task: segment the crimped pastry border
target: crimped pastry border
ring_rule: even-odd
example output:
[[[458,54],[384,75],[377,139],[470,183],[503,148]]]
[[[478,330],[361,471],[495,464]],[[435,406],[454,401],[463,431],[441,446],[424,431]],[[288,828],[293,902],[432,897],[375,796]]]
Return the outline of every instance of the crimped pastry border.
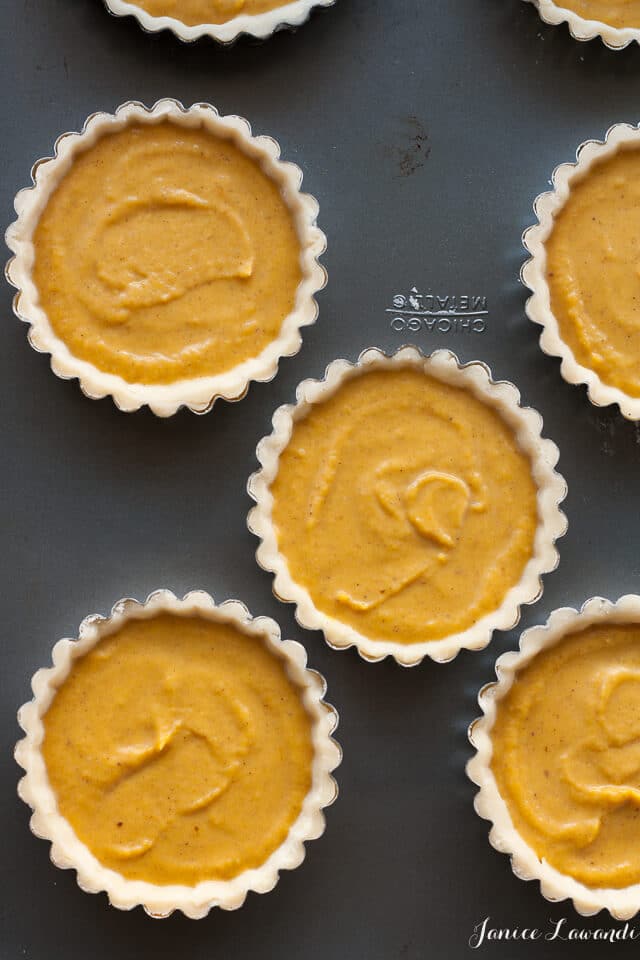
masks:
[[[625,419],[640,420],[640,398],[633,397],[616,387],[604,383],[597,372],[580,364],[561,335],[557,320],[551,309],[550,292],[546,276],[547,255],[546,243],[552,231],[555,219],[569,198],[573,183],[582,179],[597,162],[616,153],[627,144],[640,148],[640,127],[619,122],[610,128],[602,141],[594,140],[585,141],[577,149],[575,162],[562,163],[552,173],[552,191],[539,195],[534,202],[534,213],[539,221],[524,232],[522,242],[531,257],[522,265],[521,282],[533,293],[524,306],[529,319],[542,327],[539,343],[544,354],[561,359],[560,373],[567,383],[586,385],[589,401],[598,408],[616,403]]]
[[[551,0],[527,0],[533,3],[536,7],[542,20],[547,24],[554,25],[567,24],[572,37],[579,41],[588,41],[599,37],[606,46],[613,50],[620,50],[625,48],[632,42],[640,43],[640,29],[628,27],[624,28],[618,28],[597,20],[587,20],[576,13]]]
[[[567,529],[566,516],[558,509],[567,492],[565,480],[554,470],[560,453],[553,442],[541,436],[542,418],[535,410],[520,407],[520,395],[513,383],[493,381],[488,366],[478,361],[462,365],[451,351],[438,350],[427,357],[414,347],[407,346],[388,356],[375,347],[365,350],[355,364],[343,359],[336,360],[329,365],[322,380],[305,380],[297,386],[295,404],[281,406],[273,415],[273,432],[259,442],[256,454],[261,468],[249,478],[248,492],[256,504],[248,514],[248,527],[261,541],[256,552],[257,564],[274,575],[273,591],[278,599],[296,604],[295,617],[304,628],[323,631],[327,643],[336,650],[355,646],[362,658],[373,663],[391,655],[402,666],[415,666],[427,657],[437,662],[449,662],[463,649],[478,650],[487,646],[495,630],[509,630],[518,623],[521,605],[532,603],[542,594],[541,576],[555,569],[560,559],[554,543]],[[526,566],[521,581],[509,591],[500,607],[463,632],[440,639],[417,644],[405,644],[372,640],[346,624],[319,611],[307,590],[296,583],[289,572],[286,560],[279,551],[272,513],[273,502],[270,487],[279,469],[279,458],[290,439],[294,423],[306,416],[312,406],[335,393],[346,380],[373,368],[394,368],[408,366],[421,369],[442,381],[467,388],[477,397],[496,409],[513,429],[521,446],[531,457],[533,474],[538,487],[539,522],[534,545],[534,555]]]
[[[280,358],[296,354],[302,345],[301,328],[315,323],[318,313],[315,295],[326,284],[326,271],[319,261],[326,248],[326,237],[317,226],[318,204],[314,197],[301,192],[302,172],[295,164],[281,161],[279,143],[267,136],[253,137],[248,121],[236,116],[221,116],[211,104],[199,103],[187,108],[176,100],[163,98],[150,108],[132,100],[122,104],[113,114],[97,113],[90,116],[79,133],[64,133],[55,143],[54,156],[37,161],[31,172],[33,186],[20,191],[13,202],[18,218],[7,229],[5,240],[13,255],[5,269],[6,278],[17,290],[13,303],[14,314],[30,326],[28,338],[34,350],[50,354],[52,371],[63,380],[77,378],[84,394],[93,399],[111,396],[119,409],[129,412],[146,405],[159,417],[172,416],[183,405],[195,413],[207,413],[219,398],[234,402],[244,397],[251,381],[267,382],[276,375]],[[131,384],[119,376],[103,372],[91,363],[75,357],[53,330],[39,300],[32,273],[35,253],[32,235],[49,198],[72,165],[76,155],[93,145],[105,134],[123,129],[134,122],[152,124],[167,120],[182,126],[203,129],[230,140],[240,149],[259,163],[263,171],[278,184],[294,219],[301,247],[300,262],[302,278],[297,290],[293,311],[284,319],[279,335],[258,355],[218,375],[181,380],[165,385]]]
[[[640,911],[640,884],[621,889],[591,888],[560,872],[539,858],[514,827],[507,805],[500,794],[491,768],[492,748],[491,732],[496,718],[496,703],[505,696],[515,682],[518,672],[530,662],[543,650],[562,642],[563,638],[594,624],[611,623],[640,623],[640,595],[625,595],[615,602],[599,597],[588,599],[579,611],[572,608],[561,608],[554,611],[544,625],[532,627],[522,634],[518,651],[505,653],[498,658],[495,665],[497,680],[487,684],[479,691],[478,702],[483,714],[469,726],[469,740],[477,752],[467,764],[467,776],[479,789],[474,799],[474,807],[480,817],[491,822],[489,841],[496,850],[510,856],[512,870],[517,877],[524,880],[538,880],[543,898],[553,902],[571,899],[577,912],[585,916],[590,916],[605,908],[617,920],[629,920]]]
[[[206,24],[188,25],[174,17],[166,16],[153,16],[136,4],[123,0],[104,0],[107,10],[116,17],[133,16],[144,31],[152,33],[167,29],[184,42],[192,42],[202,37],[207,37],[222,44],[231,44],[244,35],[260,39],[266,39],[280,29],[298,27],[308,20],[314,7],[331,7],[337,0],[296,0],[285,2],[273,10],[253,15],[242,14],[222,24]]]
[[[26,736],[16,745],[15,758],[26,774],[18,784],[18,795],[34,810],[29,824],[34,835],[51,841],[51,860],[59,868],[76,870],[78,884],[86,893],[106,892],[111,905],[127,911],[140,904],[151,917],[162,918],[177,910],[194,919],[203,918],[215,905],[229,911],[241,907],[249,890],[264,894],[276,885],[281,870],[297,868],[305,858],[305,842],[321,837],[325,829],[323,809],[334,802],[339,791],[331,772],[341,763],[341,749],[332,736],[338,724],[338,712],[324,701],[326,682],[319,672],[307,668],[307,653],[300,643],[282,639],[278,625],[268,617],[253,618],[241,601],[228,600],[218,606],[205,591],[192,591],[180,599],[167,589],[154,591],[144,602],[126,598],[116,603],[107,617],[92,614],[80,624],[78,639],[62,639],[53,647],[53,667],[38,670],[32,680],[34,698],[19,709],[18,721]],[[230,623],[249,635],[261,638],[269,650],[284,661],[290,678],[300,689],[302,700],[313,721],[313,747],[312,786],[286,839],[260,867],[246,871],[227,881],[205,881],[193,887],[184,885],[158,886],[147,882],[130,880],[103,866],[77,837],[68,821],[58,812],[55,795],[49,783],[41,748],[44,732],[42,720],[58,689],[69,674],[75,661],[129,620],[151,618],[165,611],[184,616],[199,615],[215,622]]]

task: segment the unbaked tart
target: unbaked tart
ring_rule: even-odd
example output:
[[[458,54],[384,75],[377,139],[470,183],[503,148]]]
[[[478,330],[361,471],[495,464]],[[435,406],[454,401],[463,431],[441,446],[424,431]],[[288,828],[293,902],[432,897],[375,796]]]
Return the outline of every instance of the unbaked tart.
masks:
[[[331,6],[336,0],[138,0],[134,3],[129,0],[105,0],[108,9],[116,16],[134,16],[146,31],[171,30],[181,41],[190,42],[201,37],[208,37],[221,43],[231,43],[244,34],[263,39],[268,37],[283,27],[298,27],[307,20],[313,8]]]
[[[279,869],[296,865],[303,857],[302,842],[322,832],[322,808],[336,792],[330,773],[340,756],[331,736],[336,713],[322,702],[323,682],[305,668],[305,655],[300,645],[282,642],[272,621],[251,619],[240,603],[215,606],[205,594],[191,594],[182,602],[163,591],[143,605],[127,603],[107,621],[89,621],[76,644],[66,641],[56,647],[53,670],[41,671],[34,684],[36,700],[22,709],[19,720],[28,734],[18,747],[18,759],[28,772],[21,786],[22,795],[34,808],[34,829],[54,841],[54,859],[77,868],[82,885],[107,890],[115,906],[129,906],[132,895],[151,912],[163,915],[176,908],[201,916],[211,905],[238,906],[248,889],[271,889]]]
[[[524,241],[533,258],[523,267],[523,280],[534,293],[526,306],[530,318],[544,327],[540,343],[545,352],[562,358],[561,374],[571,383],[586,383],[591,401],[598,405],[617,403],[625,417],[640,419],[640,278],[638,271],[640,221],[640,131],[623,123],[610,129],[604,142],[590,141],[579,148],[576,164],[563,164],[553,173],[554,192],[540,196],[534,206],[540,223],[526,231]]]
[[[599,21],[617,28],[622,28],[626,27],[640,29],[640,0],[562,0],[562,6],[573,11],[585,20]]]
[[[519,407],[517,392],[510,385],[494,385],[480,363],[463,369],[445,350],[428,359],[409,347],[391,358],[369,350],[355,366],[340,360],[330,366],[324,383],[308,381],[300,385],[296,407],[284,407],[274,416],[274,433],[257,448],[263,469],[250,481],[250,492],[257,502],[248,525],[263,541],[257,553],[260,564],[276,573],[275,594],[298,604],[298,619],[307,627],[323,629],[332,646],[356,645],[371,660],[391,654],[404,663],[414,663],[426,655],[448,660],[464,645],[475,649],[486,644],[497,625],[512,626],[520,603],[532,601],[540,592],[539,575],[557,564],[553,542],[565,526],[557,504],[564,494],[564,482],[554,471],[557,449],[540,437],[540,417]]]
[[[479,814],[493,821],[492,844],[513,856],[516,874],[541,880],[543,894],[551,899],[572,897],[579,911],[590,914],[603,907],[626,919],[640,909],[640,615],[640,597],[624,597],[616,605],[600,599],[589,601],[580,613],[567,609],[555,612],[545,627],[532,628],[522,636],[520,653],[503,655],[496,664],[499,682],[484,689],[479,697],[485,716],[471,727],[471,738],[479,753],[469,765],[470,777],[482,788],[475,801]]]
[[[125,410],[147,403],[159,414],[172,413],[183,403],[200,412],[209,408],[217,395],[236,400],[245,393],[250,379],[268,379],[275,374],[279,357],[299,349],[300,327],[316,318],[314,295],[324,278],[315,258],[324,245],[315,222],[316,202],[299,193],[300,170],[277,160],[278,149],[272,140],[251,137],[247,124],[237,118],[220,118],[213,108],[201,104],[185,111],[172,101],[162,101],[150,111],[131,103],[112,116],[94,116],[81,135],[67,135],[58,144],[57,157],[36,167],[36,188],[20,193],[16,206],[21,218],[9,230],[8,241],[15,254],[8,276],[21,290],[15,308],[31,324],[33,344],[52,353],[54,369],[64,375],[77,375],[90,396],[111,393]]]
[[[640,43],[640,0],[532,0],[545,23],[556,25],[566,23],[573,37],[584,42],[599,37],[610,49],[621,50],[633,42]]]
[[[218,24],[225,23],[241,15],[253,16],[284,7],[286,3],[281,0],[137,0],[137,5],[154,17],[166,16],[174,18],[187,25],[208,24]]]

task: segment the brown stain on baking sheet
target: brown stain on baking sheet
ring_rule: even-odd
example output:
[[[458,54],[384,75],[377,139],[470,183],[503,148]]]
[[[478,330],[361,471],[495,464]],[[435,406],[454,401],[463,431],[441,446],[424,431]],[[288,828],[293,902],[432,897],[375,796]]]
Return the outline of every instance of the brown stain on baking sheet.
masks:
[[[397,166],[396,177],[407,178],[413,175],[424,166],[429,157],[431,150],[429,139],[425,126],[419,118],[414,115],[410,115],[403,120],[407,132],[406,141],[395,147],[393,151]]]

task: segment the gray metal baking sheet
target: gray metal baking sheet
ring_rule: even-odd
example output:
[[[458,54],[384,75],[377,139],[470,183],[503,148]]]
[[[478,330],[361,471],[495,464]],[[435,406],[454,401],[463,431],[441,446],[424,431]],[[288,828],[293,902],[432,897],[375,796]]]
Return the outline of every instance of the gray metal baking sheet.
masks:
[[[568,482],[569,533],[560,543],[561,567],[546,578],[543,599],[523,612],[522,626],[541,622],[556,606],[580,604],[595,593],[613,598],[640,588],[640,431],[613,409],[596,410],[583,390],[562,382],[558,361],[543,356],[524,312],[525,293],[517,278],[524,255],[520,237],[556,163],[572,159],[581,140],[602,137],[612,122],[640,120],[640,48],[617,52],[572,40],[565,27],[545,27],[533,7],[518,0],[340,0],[296,32],[222,49],[207,41],[184,47],[171,34],[144,35],[133,19],[112,19],[98,0],[1,0],[0,208],[3,223],[11,222],[13,194],[28,183],[33,160],[50,153],[57,134],[81,126],[86,116],[131,98],[150,103],[166,95],[248,117],[255,131],[277,137],[284,156],[303,167],[305,188],[320,200],[320,224],[328,237],[328,288],[319,296],[320,316],[296,358],[284,360],[273,383],[252,386],[246,399],[200,418],[184,412],[164,422],[145,412],[123,415],[107,400],[92,402],[50,373],[48,359],[29,349],[25,327],[11,315],[12,290],[2,287],[0,505],[2,609],[0,680],[0,960],[218,960],[415,960],[474,956],[468,942],[477,923],[547,929],[551,917],[583,930],[615,926],[608,916],[580,919],[568,903],[552,905],[541,898],[537,884],[520,882],[487,841],[488,826],[473,811],[474,788],[465,777],[468,723],[477,715],[476,695],[499,653],[516,645],[519,631],[498,635],[483,653],[462,653],[453,663],[403,670],[391,662],[368,666],[354,652],[332,653],[319,635],[298,628],[291,609],[272,598],[271,578],[254,563],[255,541],[246,529],[246,479],[256,466],[254,450],[278,404],[291,400],[298,380],[320,375],[334,357],[355,358],[367,346],[450,347],[462,360],[482,359],[497,378],[514,380],[561,450],[560,468]],[[72,635],[86,613],[105,612],[122,596],[144,597],[158,586],[209,589],[216,598],[239,597],[255,612],[270,615],[308,648],[311,665],[324,672],[341,718],[340,794],[322,839],[309,845],[306,862],[266,896],[251,894],[242,910],[192,922],[179,915],[162,922],[108,908],[105,895],[84,895],[72,875],[51,866],[47,845],[29,833],[27,808],[16,798],[15,710],[29,695],[29,680],[60,636]],[[414,289],[427,296],[472,299],[483,322],[394,329],[393,299]],[[504,958],[631,956],[635,943],[487,942],[475,953]]]

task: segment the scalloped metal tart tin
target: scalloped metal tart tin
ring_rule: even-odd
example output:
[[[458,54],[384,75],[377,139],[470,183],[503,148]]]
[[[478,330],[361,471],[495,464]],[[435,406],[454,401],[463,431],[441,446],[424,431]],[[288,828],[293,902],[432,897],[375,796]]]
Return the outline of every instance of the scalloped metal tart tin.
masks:
[[[632,396],[615,386],[604,382],[596,371],[585,366],[577,361],[571,348],[562,337],[557,319],[552,311],[550,291],[546,275],[547,263],[546,243],[552,233],[555,219],[569,198],[573,184],[582,180],[596,163],[617,153],[620,149],[630,146],[640,150],[640,129],[627,124],[616,124],[609,129],[603,141],[589,140],[578,146],[575,163],[563,163],[554,170],[552,177],[553,190],[538,196],[533,205],[538,222],[526,230],[523,236],[523,244],[531,256],[522,266],[521,281],[533,293],[526,303],[526,312],[530,320],[541,326],[540,345],[544,354],[561,359],[561,376],[570,384],[586,384],[589,400],[596,406],[618,405],[623,416],[631,420],[640,420],[640,398]]]
[[[314,323],[318,312],[315,295],[326,283],[326,273],[318,261],[326,246],[326,238],[316,224],[318,205],[314,198],[301,192],[302,174],[298,166],[279,160],[280,148],[270,137],[252,135],[248,122],[236,116],[221,117],[212,105],[200,103],[186,108],[175,100],[163,99],[149,109],[140,103],[128,102],[120,106],[113,115],[98,113],[89,117],[80,133],[66,133],[56,141],[54,157],[37,161],[32,170],[33,186],[19,192],[15,199],[17,219],[7,230],[6,243],[14,255],[7,265],[6,278],[18,290],[13,303],[15,315],[29,325],[29,342],[37,351],[50,354],[52,372],[64,379],[77,378],[84,395],[94,399],[111,396],[121,411],[134,411],[146,404],[157,416],[171,416],[183,405],[196,413],[207,413],[219,397],[229,401],[242,399],[251,381],[266,382],[275,376],[280,358],[296,354],[301,347],[301,328]],[[76,157],[95,144],[104,135],[121,131],[133,123],[154,125],[166,121],[184,128],[202,129],[228,141],[258,163],[263,173],[276,184],[291,214],[300,245],[300,278],[292,311],[284,318],[278,334],[261,352],[220,373],[156,384],[130,383],[117,374],[104,372],[92,363],[75,356],[53,330],[46,314],[39,303],[38,292],[33,277],[34,255],[34,232],[49,199],[72,166]]]
[[[511,383],[493,381],[488,368],[478,361],[462,366],[451,352],[441,349],[427,357],[414,347],[403,347],[390,357],[375,348],[365,350],[355,364],[338,359],[328,366],[323,380],[305,380],[297,387],[295,404],[280,407],[273,416],[273,433],[259,443],[256,454],[261,468],[249,479],[248,490],[256,505],[248,515],[248,527],[261,541],[256,554],[259,565],[274,574],[274,593],[281,600],[296,604],[296,619],[305,628],[322,630],[328,644],[336,650],[355,646],[362,657],[369,661],[379,661],[390,655],[403,666],[416,665],[426,657],[438,662],[450,661],[461,649],[478,650],[488,645],[494,630],[508,630],[518,622],[521,605],[534,602],[542,592],[541,576],[555,569],[559,559],[554,542],[566,532],[566,518],[558,507],[566,494],[566,483],[554,469],[559,455],[555,444],[541,436],[542,422],[540,415],[533,410],[521,407],[519,393]],[[464,388],[499,414],[513,431],[518,445],[528,456],[535,485],[538,523],[534,539],[533,554],[525,565],[520,581],[508,590],[498,608],[480,618],[467,629],[436,639],[407,643],[373,639],[362,634],[350,624],[324,613],[317,608],[308,590],[294,580],[285,557],[280,551],[273,515],[273,498],[271,487],[278,473],[280,457],[289,444],[295,424],[305,418],[314,406],[333,396],[348,381],[370,371],[405,368],[421,371],[446,384]]]
[[[165,917],[177,909],[192,918],[203,918],[214,905],[230,911],[243,905],[248,891],[266,893],[276,885],[280,870],[297,868],[305,857],[305,843],[322,835],[326,826],[323,811],[337,797],[337,786],[331,774],[341,761],[341,750],[332,737],[338,721],[336,710],[323,701],[326,685],[323,676],[307,668],[306,652],[298,642],[282,640],[277,624],[267,617],[252,618],[244,605],[234,599],[217,605],[207,593],[197,590],[180,599],[166,589],[152,593],[144,603],[127,598],[116,603],[108,617],[90,616],[81,623],[77,639],[62,639],[53,647],[53,667],[39,670],[32,679],[34,699],[22,706],[17,717],[26,737],[18,742],[14,756],[25,773],[18,786],[19,795],[33,810],[30,824],[33,834],[51,842],[51,859],[59,868],[76,870],[78,884],[86,893],[106,892],[112,905],[126,911],[140,904],[152,917]],[[100,863],[76,835],[70,823],[59,813],[41,749],[44,733],[43,718],[73,668],[73,663],[129,621],[149,619],[164,613],[185,617],[195,616],[234,627],[242,633],[259,639],[271,653],[285,662],[287,675],[299,690],[302,703],[311,720],[312,765],[311,786],[284,842],[258,867],[245,870],[228,880],[207,880],[194,885],[161,885],[127,878]]]
[[[606,46],[613,50],[620,50],[625,48],[633,42],[640,43],[640,29],[631,27],[619,28],[598,20],[587,20],[572,10],[566,8],[552,0],[527,0],[535,5],[542,20],[547,24],[554,25],[567,24],[572,37],[579,41],[588,41],[599,37]]]
[[[172,16],[153,16],[139,6],[126,0],[105,0],[105,4],[110,13],[116,16],[133,16],[146,32],[156,32],[167,29],[184,42],[192,42],[202,37],[208,37],[222,44],[230,44],[244,34],[259,39],[265,39],[280,29],[297,27],[306,22],[315,7],[327,7],[334,4],[336,0],[295,0],[283,3],[271,11],[253,15],[241,14],[221,24],[206,24],[189,25]]]
[[[477,699],[483,715],[472,723],[469,729],[469,739],[477,754],[467,764],[467,775],[480,788],[473,802],[479,816],[492,823],[488,839],[495,849],[510,856],[513,872],[520,880],[538,880],[543,897],[552,902],[569,899],[580,914],[587,916],[606,908],[617,920],[628,920],[640,911],[640,884],[617,888],[598,888],[585,885],[573,877],[561,872],[536,854],[515,827],[507,804],[500,793],[491,765],[493,750],[492,733],[496,719],[498,704],[518,681],[518,674],[540,654],[589,627],[611,624],[640,624],[640,597],[626,594],[615,603],[598,597],[588,600],[579,611],[571,608],[561,608],[551,614],[546,624],[528,629],[522,634],[518,651],[505,653],[496,660],[495,671],[498,679],[482,688]]]

